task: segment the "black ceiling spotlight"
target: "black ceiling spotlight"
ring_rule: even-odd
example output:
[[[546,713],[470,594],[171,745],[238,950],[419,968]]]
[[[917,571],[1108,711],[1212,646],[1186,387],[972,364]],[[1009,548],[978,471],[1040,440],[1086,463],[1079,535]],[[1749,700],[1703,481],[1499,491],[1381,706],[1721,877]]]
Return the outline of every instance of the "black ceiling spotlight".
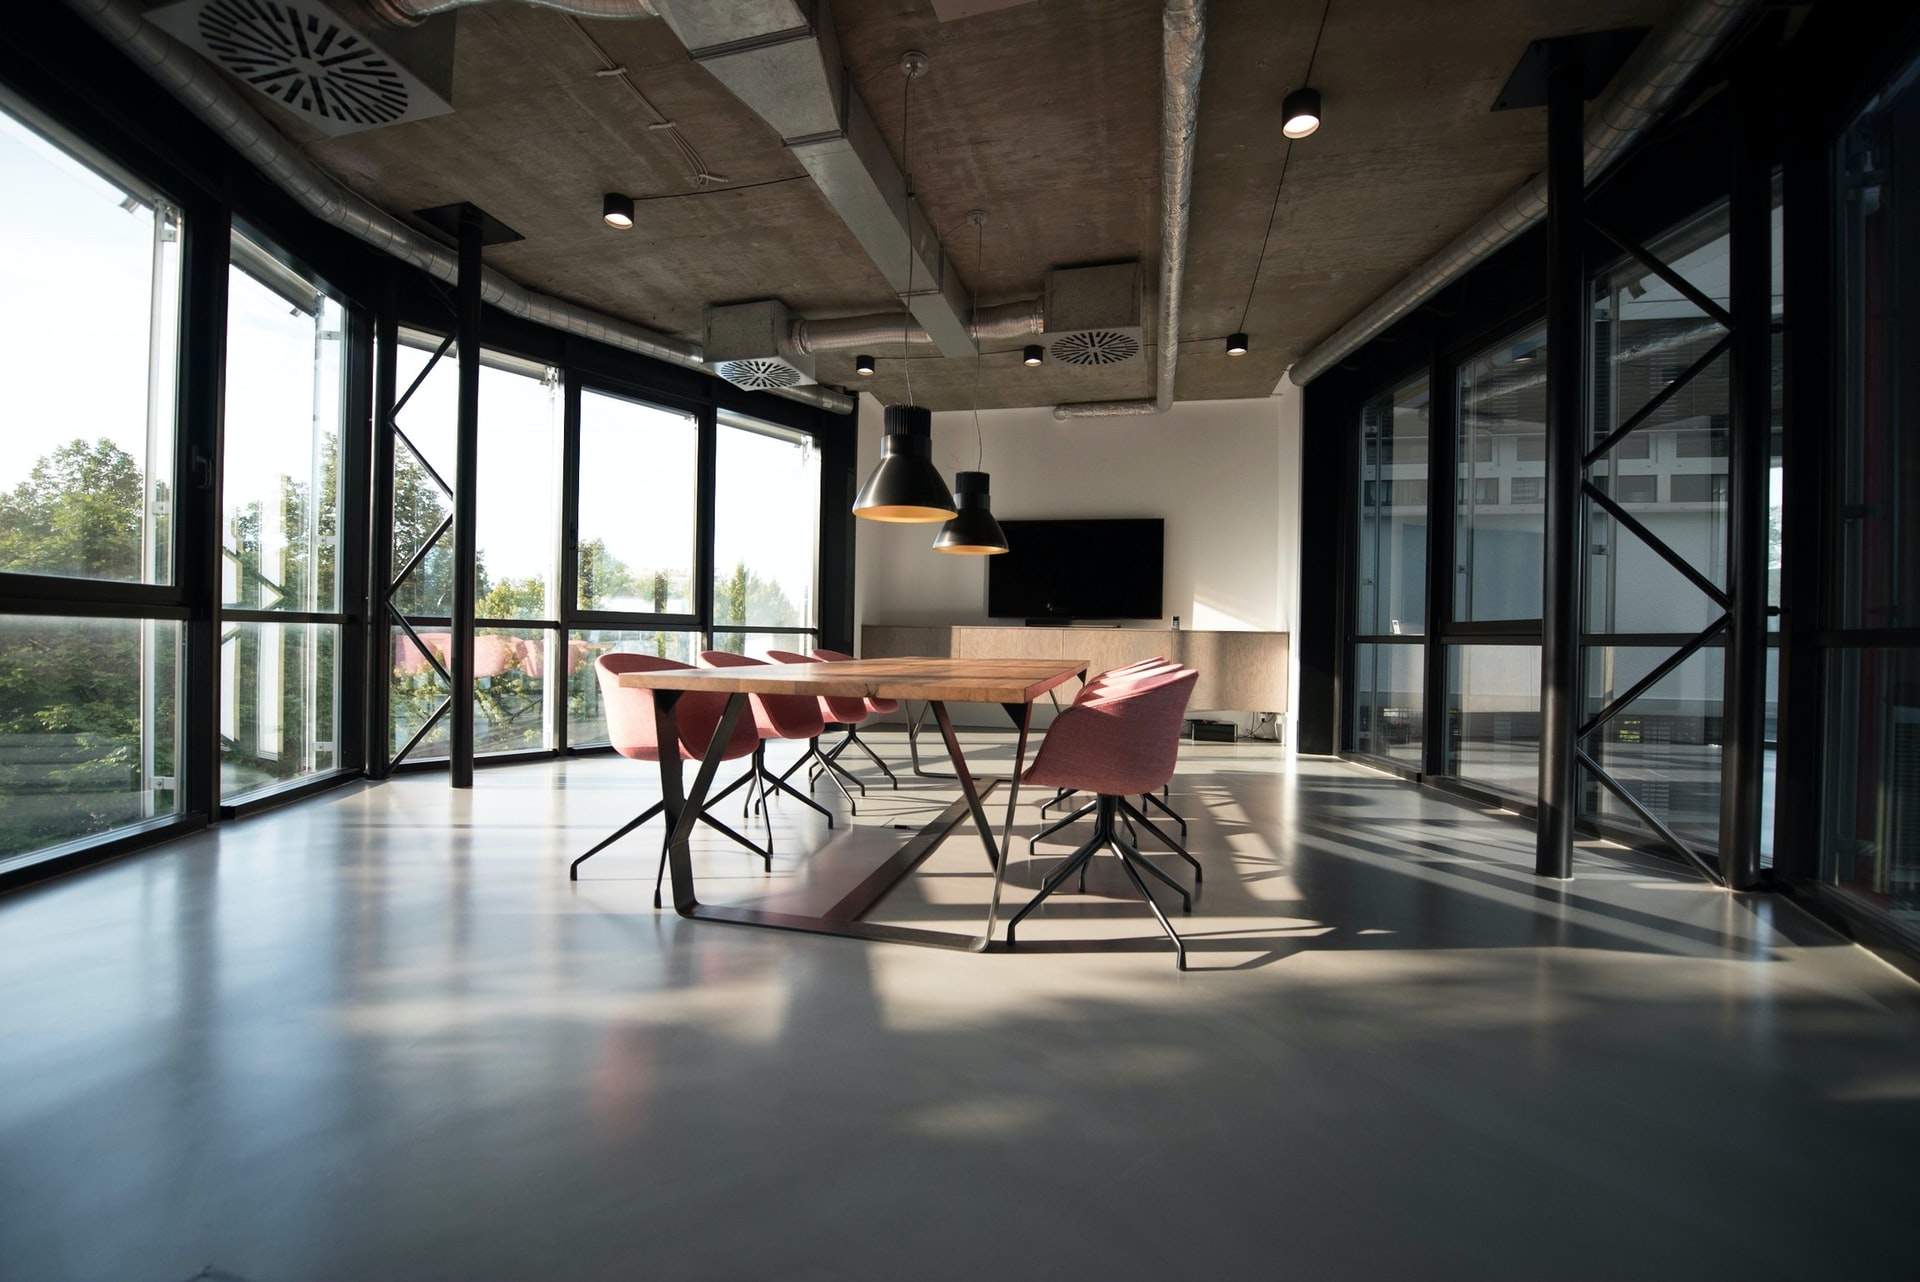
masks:
[[[1023,354],[1023,364],[1029,367],[1036,367],[1042,364],[1044,359],[1044,349],[1040,344],[1026,345]]]
[[[855,371],[858,376],[865,377],[872,377],[875,372],[875,358],[868,354],[857,354],[855,361]]]
[[[994,555],[1009,551],[1004,532],[990,511],[989,474],[983,471],[963,471],[956,473],[957,513],[942,526],[933,544],[933,551],[958,555]]]
[[[922,406],[901,405],[885,407],[881,458],[853,503],[852,512],[860,518],[895,523],[922,523],[945,522],[958,510],[945,482],[932,460],[930,411]]]
[[[1248,335],[1244,332],[1236,332],[1227,338],[1225,348],[1226,355],[1230,357],[1237,357],[1244,356],[1249,350],[1249,342]]]
[[[1320,91],[1303,87],[1288,94],[1283,102],[1283,135],[1290,140],[1300,140],[1310,136],[1317,131],[1321,123],[1322,105]]]
[[[610,192],[603,195],[603,220],[610,227],[620,230],[628,230],[634,226],[634,202],[631,196]]]

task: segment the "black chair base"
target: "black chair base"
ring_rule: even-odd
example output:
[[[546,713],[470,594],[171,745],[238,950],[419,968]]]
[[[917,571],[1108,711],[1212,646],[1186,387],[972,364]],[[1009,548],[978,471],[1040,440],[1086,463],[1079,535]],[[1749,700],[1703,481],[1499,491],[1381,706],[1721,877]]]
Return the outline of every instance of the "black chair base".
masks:
[[[768,839],[766,848],[759,846],[712,816],[711,809],[722,797],[747,784],[754,776],[750,770],[721,793],[710,799],[697,816],[699,820],[761,858],[766,871],[771,872],[772,846],[770,821],[767,827]],[[658,801],[574,860],[569,867],[569,879],[577,882],[580,865],[652,818],[664,812],[665,802]],[[656,909],[662,907],[662,883],[666,867],[668,834],[663,834],[660,860],[656,874],[653,903]]]
[[[849,747],[857,747],[887,778],[894,789],[898,790],[899,780],[889,766],[866,741],[859,736],[857,726],[846,725],[844,736],[834,747],[824,754],[824,760],[830,763],[836,763],[841,754]]]
[[[1203,868],[1185,847],[1183,842],[1175,840],[1145,815],[1143,810],[1135,808],[1124,799],[1117,799],[1118,818],[1127,828],[1129,840],[1137,846],[1139,837],[1133,826],[1136,821],[1171,851],[1181,857],[1193,871],[1196,889],[1203,880]],[[1038,832],[1029,841],[1029,857],[1033,856],[1036,843],[1067,827],[1096,810],[1098,801],[1085,803],[1075,811]],[[1142,795],[1143,802],[1156,804],[1175,819],[1184,838],[1187,830],[1185,822],[1150,792]],[[1053,805],[1076,793],[1072,790],[1065,790],[1046,805]],[[1081,864],[1079,889],[1085,891],[1085,865]]]
[[[1010,950],[1017,946],[1016,934],[1019,923],[1078,871],[1083,875],[1087,862],[1102,849],[1109,849],[1176,948],[1177,969],[1187,969],[1184,943],[1156,901],[1141,874],[1142,870],[1174,890],[1181,898],[1183,912],[1191,913],[1191,896],[1186,890],[1146,858],[1135,845],[1119,836],[1115,825],[1122,809],[1130,809],[1121,797],[1101,795],[1091,805],[1096,816],[1093,836],[1047,876],[1036,895],[1010,919],[1007,928],[1007,945]],[[1191,863],[1192,857],[1180,849],[1181,854]],[[1077,814],[1056,827],[1081,816]]]
[[[804,765],[813,764],[818,768],[809,774],[809,788],[822,773],[830,778],[840,790],[848,805],[850,814],[857,815],[857,805],[848,784],[858,788],[864,797],[866,789],[864,783],[839,766],[829,756],[821,754],[817,737],[809,740],[807,750],[781,774],[774,781],[777,787],[805,800],[817,809],[822,808],[789,785],[786,780]]]
[[[750,809],[765,814],[769,785],[777,792],[783,792],[797,799],[824,817],[830,830],[834,827],[833,817],[830,811],[786,782],[793,769],[776,776],[765,764],[764,748],[763,744],[756,748],[750,773],[728,786],[714,797],[715,802],[732,793],[735,789],[751,784],[754,794],[743,800],[743,817],[750,813]],[[817,741],[809,741],[810,751]],[[770,815],[768,821],[770,845]],[[804,754],[800,760],[804,762],[807,758]]]

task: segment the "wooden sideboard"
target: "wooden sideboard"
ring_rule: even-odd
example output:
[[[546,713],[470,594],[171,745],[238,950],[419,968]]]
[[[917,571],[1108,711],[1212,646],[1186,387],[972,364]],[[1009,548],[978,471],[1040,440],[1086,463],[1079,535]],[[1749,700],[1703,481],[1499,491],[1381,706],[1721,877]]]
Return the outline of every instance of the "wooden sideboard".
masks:
[[[1189,705],[1195,710],[1286,713],[1290,635],[1279,632],[1183,630],[1148,628],[865,625],[861,630],[861,657],[1089,659],[1095,673],[1153,657],[1167,657],[1197,669],[1199,677]]]

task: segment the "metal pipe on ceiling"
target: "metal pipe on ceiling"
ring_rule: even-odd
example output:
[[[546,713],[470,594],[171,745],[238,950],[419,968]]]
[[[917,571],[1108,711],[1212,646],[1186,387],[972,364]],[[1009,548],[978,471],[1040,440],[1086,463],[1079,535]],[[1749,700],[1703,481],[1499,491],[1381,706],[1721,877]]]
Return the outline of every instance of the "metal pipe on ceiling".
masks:
[[[899,312],[825,319],[793,318],[789,328],[789,343],[798,354],[850,351],[890,351],[903,343],[911,347],[934,346],[935,340],[919,324],[903,324],[903,318]],[[1036,337],[1044,333],[1044,308],[1041,299],[1029,299],[980,308],[977,317],[969,326],[975,343],[1012,342]]]
[[[351,191],[310,160],[239,95],[209,64],[148,22],[128,0],[66,0],[72,9],[125,53],[264,174],[318,218],[444,282],[455,285],[459,277],[457,254]],[[531,289],[490,267],[482,277],[482,298],[487,304],[528,321],[711,375],[697,345]],[[854,398],[822,386],[781,389],[776,394],[840,414],[853,413]]]
[[[1669,22],[1646,38],[1617,75],[1614,88],[1587,115],[1584,134],[1584,177],[1591,185],[1673,101],[1689,78],[1757,4],[1759,0],[1690,0]],[[1435,295],[1454,280],[1542,220],[1548,211],[1545,173],[1535,176],[1470,228],[1300,358],[1288,371],[1295,386],[1304,386]]]
[[[413,27],[436,15],[491,2],[491,0],[362,0],[370,14],[380,22],[393,27]],[[657,16],[649,0],[521,0],[525,3],[585,18],[610,19],[647,18]]]
[[[1206,0],[1166,0],[1163,16],[1163,92],[1160,155],[1161,244],[1156,389],[1153,399],[1065,404],[1054,407],[1055,419],[1166,413],[1173,402],[1178,359],[1184,271],[1190,219],[1193,167],[1200,82],[1204,63],[1207,9]]]

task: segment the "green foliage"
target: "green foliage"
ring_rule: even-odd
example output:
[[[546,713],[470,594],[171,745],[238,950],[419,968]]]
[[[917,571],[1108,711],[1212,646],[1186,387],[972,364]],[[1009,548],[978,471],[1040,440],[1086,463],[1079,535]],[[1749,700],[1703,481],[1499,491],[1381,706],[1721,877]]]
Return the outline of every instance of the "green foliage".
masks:
[[[475,617],[486,619],[539,619],[548,617],[545,579],[535,576],[522,579],[504,578],[495,584],[485,584],[476,602]]]
[[[0,845],[1,856],[109,829],[144,817],[140,672],[144,662],[154,672],[155,774],[172,774],[176,632],[172,625],[21,617],[0,622]],[[28,478],[0,498],[0,568],[138,579],[144,506],[142,472],[128,453],[106,438],[65,443],[37,462]],[[156,798],[163,809],[172,799],[164,794]]]
[[[0,570],[49,573],[140,582],[143,515],[143,474],[135,459],[106,437],[92,443],[76,438],[37,461],[28,478],[0,497]]]

